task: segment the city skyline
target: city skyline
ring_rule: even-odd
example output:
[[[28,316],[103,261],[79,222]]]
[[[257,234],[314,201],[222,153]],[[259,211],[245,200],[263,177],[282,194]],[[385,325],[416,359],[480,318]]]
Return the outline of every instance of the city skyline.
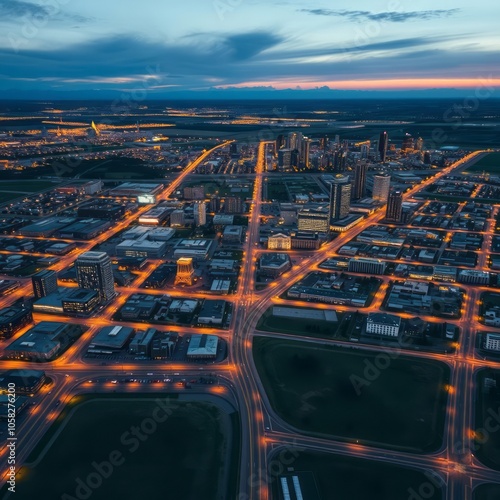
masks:
[[[140,4],[127,0],[118,7],[93,0],[79,5],[56,1],[52,6],[27,1],[14,0],[0,2],[0,27],[1,91],[14,90],[6,96],[27,96],[26,91],[56,91],[61,93],[80,90],[99,97],[98,92],[147,90],[148,98],[179,95],[183,92],[215,92],[219,96],[239,97],[246,90],[261,91],[332,89],[343,91],[364,91],[441,90],[441,94],[457,89],[463,92],[481,87],[496,88],[500,85],[500,75],[497,70],[499,38],[494,21],[496,8],[484,0],[471,4],[463,1],[443,4],[437,9],[431,1],[422,1],[410,8],[395,2],[393,6],[382,2],[357,2],[355,11],[345,0],[332,9],[325,1],[308,8],[296,0],[288,0],[270,5],[259,0],[202,2],[193,0],[181,4],[157,5],[147,1]]]

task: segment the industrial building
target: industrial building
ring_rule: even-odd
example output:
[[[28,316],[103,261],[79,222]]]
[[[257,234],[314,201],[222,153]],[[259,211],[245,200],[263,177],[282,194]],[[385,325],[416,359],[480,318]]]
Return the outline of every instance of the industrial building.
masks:
[[[0,376],[0,394],[4,394],[8,392],[9,384],[14,384],[15,388],[16,394],[34,395],[43,385],[46,380],[45,372],[40,370],[18,369],[13,369],[3,372]]]
[[[41,322],[33,327],[20,337],[13,342],[5,349],[4,354],[8,359],[20,359],[28,361],[37,361],[44,362],[49,361],[55,358],[80,336],[84,331],[81,325],[69,323],[51,322]]]
[[[176,246],[174,252],[174,258],[177,259],[183,257],[191,257],[195,259],[207,259],[209,254],[210,249],[212,244],[212,240],[198,239],[182,239]]]
[[[157,259],[162,257],[166,253],[167,247],[167,241],[152,241],[141,239],[139,240],[125,240],[116,246],[116,252],[117,256],[128,257],[143,257],[151,259]]]
[[[205,325],[221,325],[223,321],[224,316],[226,307],[226,301],[222,300],[205,300],[201,309],[198,316],[198,323]]]
[[[155,207],[145,213],[139,217],[139,224],[150,225],[161,225],[168,217],[171,211],[171,209],[167,207]]]
[[[121,326],[108,326],[100,329],[89,345],[89,350],[100,350],[100,349],[112,351],[119,351],[125,348],[136,331],[132,328]]]
[[[187,353],[187,359],[215,359],[217,354],[219,339],[216,335],[201,335],[195,334],[191,336]]]
[[[371,275],[381,275],[385,274],[387,263],[384,261],[378,259],[362,258],[350,258],[348,266],[348,271],[351,272],[361,273]]]

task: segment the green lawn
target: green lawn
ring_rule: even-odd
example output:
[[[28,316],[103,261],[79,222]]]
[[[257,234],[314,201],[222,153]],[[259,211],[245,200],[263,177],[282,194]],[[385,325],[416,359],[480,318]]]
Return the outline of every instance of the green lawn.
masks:
[[[500,497],[500,484],[483,484],[474,489],[473,500],[498,500]]]
[[[500,419],[499,413],[500,403],[500,392],[498,388],[500,381],[500,370],[484,369],[477,373],[476,380],[477,395],[475,413],[475,448],[474,453],[480,461],[489,467],[500,471],[500,429],[499,423]],[[496,381],[497,388],[485,389],[485,379],[491,379]]]
[[[203,498],[208,500],[234,497],[236,475],[231,464],[238,464],[238,455],[234,448],[239,433],[236,422],[212,402],[191,402],[163,394],[153,395],[84,397],[60,422],[56,422],[55,440],[44,444],[43,452],[34,460],[41,447],[30,457],[31,463],[21,469],[17,483],[16,500],[45,500],[79,498],[77,488],[81,481],[91,488],[91,500],[108,500],[112,498],[134,500],[138,498],[182,500],[200,497],[198,492],[203,491]]]
[[[21,180],[19,181],[2,183],[1,188],[2,191],[16,191],[33,192],[37,192],[51,188],[57,187],[60,184],[44,180]]]
[[[260,337],[255,337],[253,347],[253,353],[256,366],[272,406],[284,421],[307,433],[366,443],[371,445],[420,453],[434,451],[442,446],[447,397],[447,384],[450,376],[448,367],[443,363],[402,356],[395,353],[380,353],[376,354],[367,350],[358,350]]]
[[[430,474],[426,475],[420,471],[378,462],[329,454],[292,449],[280,453],[276,453],[273,458],[277,464],[283,463],[294,468],[293,474],[297,474],[302,479],[304,473],[312,473],[321,499],[350,500],[366,499],[373,500],[396,500],[425,498],[431,500],[442,500],[443,496],[442,488],[438,479]],[[273,498],[281,498],[278,493],[281,489],[280,481],[276,479],[273,483]],[[307,483],[301,480],[301,488],[307,487]],[[278,464],[274,470],[279,470]],[[416,496],[411,496],[415,492]]]
[[[500,173],[500,153],[494,152],[495,153],[490,153],[468,168],[467,167],[467,172],[481,172],[483,171],[491,173]]]

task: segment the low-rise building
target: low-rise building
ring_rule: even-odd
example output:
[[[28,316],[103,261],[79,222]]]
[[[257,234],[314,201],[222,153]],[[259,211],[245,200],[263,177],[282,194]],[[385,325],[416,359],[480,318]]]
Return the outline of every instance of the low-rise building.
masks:
[[[126,240],[117,245],[116,252],[118,256],[129,257],[161,258],[165,254],[167,247],[166,241],[133,240]]]
[[[31,309],[23,307],[11,307],[0,310],[0,339],[6,339],[11,337],[20,330],[32,322],[32,313]]]
[[[259,264],[259,272],[262,276],[277,277],[289,270],[291,268],[291,264],[290,257],[285,253],[266,253],[261,256]]]
[[[211,335],[203,335],[193,334],[190,339],[189,346],[187,352],[187,359],[215,359],[217,354],[218,344],[219,340],[217,336]]]
[[[205,300],[201,309],[198,316],[198,323],[205,325],[221,325],[223,321],[224,316],[226,307],[226,301],[222,300]]]
[[[292,247],[291,236],[281,233],[269,236],[267,245],[268,249],[281,250],[290,250]]]
[[[371,334],[390,337],[398,337],[401,324],[401,317],[396,316],[385,313],[369,313],[367,320],[366,332]]]
[[[4,351],[5,356],[10,359],[20,359],[28,361],[38,361],[45,362],[54,359],[83,333],[83,329],[81,325],[69,323],[49,322],[41,322],[10,344]]]
[[[8,392],[10,384],[14,384],[16,394],[34,395],[42,386],[46,379],[45,372],[40,370],[18,369],[13,369],[2,373],[0,376],[0,394],[4,394]]]

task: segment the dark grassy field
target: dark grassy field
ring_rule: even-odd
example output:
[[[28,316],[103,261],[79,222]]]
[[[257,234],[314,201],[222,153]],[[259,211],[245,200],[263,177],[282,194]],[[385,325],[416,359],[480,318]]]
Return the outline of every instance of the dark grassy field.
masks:
[[[474,489],[473,500],[498,500],[500,497],[500,484],[483,484]]]
[[[488,155],[481,159],[473,165],[466,170],[469,172],[483,172],[483,171],[495,174],[500,172],[500,153],[489,153]]]
[[[490,378],[500,382],[500,370],[485,369],[478,372],[476,379],[477,394],[476,398],[475,419],[475,448],[474,453],[480,461],[489,467],[500,471],[500,433],[497,431],[500,430],[500,393],[498,389],[483,390],[485,378]]]
[[[328,346],[315,346],[308,343],[256,337],[253,346],[254,360],[272,406],[283,420],[309,434],[327,436],[394,449],[407,450],[419,453],[434,451],[441,447],[443,438],[449,371],[447,366],[438,362],[417,359],[394,354],[392,360],[386,352],[375,356],[373,352]]]
[[[304,451],[292,449],[281,455],[281,460],[287,464],[292,461],[291,465],[294,469],[293,474],[301,475],[301,472],[312,472],[320,497],[324,499],[347,500],[367,499],[374,500],[396,500],[425,498],[431,500],[441,500],[443,496],[442,488],[437,478],[419,471],[377,462],[349,457]],[[279,481],[273,481],[273,498],[281,498],[278,493],[281,489]],[[274,458],[280,464],[280,454],[276,453]],[[421,491],[425,495],[419,497]],[[412,491],[417,495],[412,497]]]
[[[44,441],[45,447],[40,455],[40,445],[30,458],[32,463],[22,468],[17,483],[16,500],[52,500],[66,494],[79,498],[77,488],[81,482],[91,489],[91,500],[106,500],[117,498],[125,500],[143,498],[163,500],[166,496],[173,500],[198,499],[201,490],[205,499],[229,498],[234,492],[234,477],[229,488],[228,478],[235,473],[230,464],[238,461],[234,445],[237,440],[238,431],[229,415],[225,415],[216,405],[208,402],[191,402],[163,394],[130,396],[86,397],[60,421],[54,424],[57,428],[54,442]],[[112,463],[111,468],[102,462]]]

